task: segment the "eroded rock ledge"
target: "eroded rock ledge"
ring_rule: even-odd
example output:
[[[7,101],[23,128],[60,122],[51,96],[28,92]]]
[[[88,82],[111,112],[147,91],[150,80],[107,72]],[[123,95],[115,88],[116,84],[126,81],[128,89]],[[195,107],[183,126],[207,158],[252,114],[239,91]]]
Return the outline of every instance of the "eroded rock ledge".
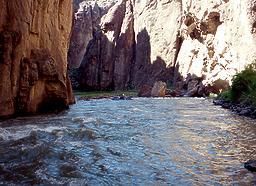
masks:
[[[0,3],[1,10],[0,15],[0,102],[0,117],[18,114],[30,113],[67,108],[69,104],[74,103],[70,81],[67,75],[67,53],[72,21],[72,0],[57,0],[53,1],[49,0],[40,1],[30,0],[25,0],[21,2],[20,0],[1,0]]]

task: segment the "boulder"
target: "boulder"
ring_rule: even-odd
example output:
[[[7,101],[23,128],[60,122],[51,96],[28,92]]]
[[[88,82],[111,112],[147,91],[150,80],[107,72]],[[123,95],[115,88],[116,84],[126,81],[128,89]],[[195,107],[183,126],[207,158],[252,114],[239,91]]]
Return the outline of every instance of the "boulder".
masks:
[[[151,91],[151,96],[154,97],[165,97],[166,89],[166,83],[162,82],[163,81],[158,81],[157,83],[156,81]]]
[[[248,170],[252,172],[256,172],[256,160],[248,160],[248,161],[244,163],[244,167]]]
[[[181,97],[182,93],[180,90],[175,90],[177,89],[173,90],[167,89],[166,92],[166,96],[171,97]]]
[[[151,97],[152,86],[145,84],[146,85],[142,85],[139,90],[138,96],[141,97]]]

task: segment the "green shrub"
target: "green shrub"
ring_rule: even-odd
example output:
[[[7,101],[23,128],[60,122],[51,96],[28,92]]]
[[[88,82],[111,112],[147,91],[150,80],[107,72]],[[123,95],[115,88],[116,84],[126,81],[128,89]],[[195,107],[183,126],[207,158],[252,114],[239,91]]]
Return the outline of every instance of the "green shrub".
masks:
[[[247,66],[244,70],[237,74],[233,77],[232,82],[231,88],[227,91],[220,94],[217,98],[237,103],[245,104],[251,106],[256,107],[256,62],[252,63],[252,64]]]
[[[224,92],[223,92],[219,94],[217,98],[220,99],[232,102],[233,100],[232,101],[231,91],[229,90]]]
[[[233,101],[238,102],[241,100],[239,99],[243,99],[248,95],[252,93],[250,92],[256,91],[256,63],[254,63],[244,68],[246,69],[235,75],[232,81],[231,92],[231,97]]]
[[[256,108],[256,90],[252,91],[251,91],[246,94],[242,94],[240,99],[240,103],[247,105],[249,105]]]

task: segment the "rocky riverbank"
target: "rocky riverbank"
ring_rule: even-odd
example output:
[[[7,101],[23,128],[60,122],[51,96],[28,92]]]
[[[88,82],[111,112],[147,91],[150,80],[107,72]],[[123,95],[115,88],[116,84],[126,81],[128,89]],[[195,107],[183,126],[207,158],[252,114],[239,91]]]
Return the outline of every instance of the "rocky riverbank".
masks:
[[[233,102],[221,99],[216,99],[212,102],[216,105],[219,105],[223,108],[228,109],[237,114],[242,116],[251,117],[251,118],[256,119],[256,108],[248,105],[246,104],[233,103]]]

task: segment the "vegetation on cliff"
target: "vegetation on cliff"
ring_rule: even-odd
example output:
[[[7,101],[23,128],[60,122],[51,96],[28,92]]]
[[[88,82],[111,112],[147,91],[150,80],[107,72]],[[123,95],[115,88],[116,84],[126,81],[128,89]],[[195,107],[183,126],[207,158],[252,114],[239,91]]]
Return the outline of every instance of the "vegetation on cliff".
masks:
[[[229,90],[220,94],[218,98],[222,100],[231,102],[236,104],[240,104],[256,108],[256,62],[254,62],[246,67],[245,70],[242,71],[234,76],[232,80],[232,84]]]

